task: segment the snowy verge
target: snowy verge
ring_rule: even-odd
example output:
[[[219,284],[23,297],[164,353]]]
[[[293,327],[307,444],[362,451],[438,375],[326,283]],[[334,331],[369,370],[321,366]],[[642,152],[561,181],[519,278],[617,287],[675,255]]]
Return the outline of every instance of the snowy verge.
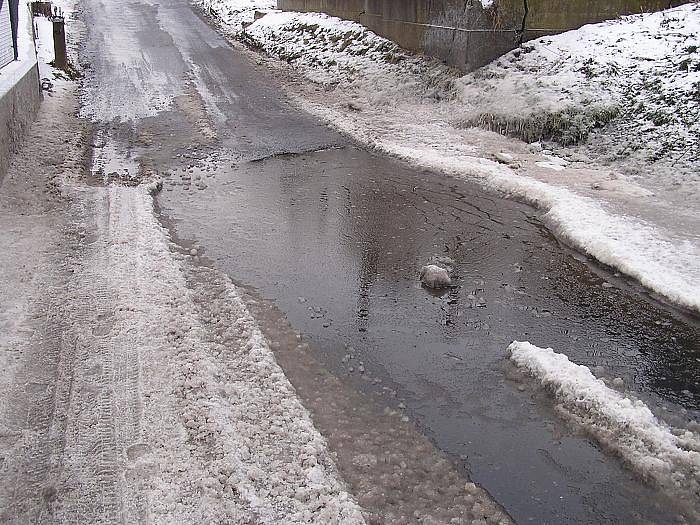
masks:
[[[593,135],[591,144],[610,158],[631,157],[650,162],[662,159],[687,167],[700,161],[700,5],[691,3],[664,11],[628,16],[529,42],[481,69],[460,79],[458,86],[460,100],[474,108],[471,121],[501,132],[523,137],[530,141],[551,138],[564,143],[576,143],[588,137],[591,130],[612,123],[610,127],[596,134],[613,140],[600,141]]]
[[[486,131],[460,128],[461,117],[475,108],[464,102],[455,72],[433,61],[409,54],[358,24],[316,13],[272,12],[247,27],[243,38],[252,45],[297,67],[306,77],[332,89],[325,93],[292,92],[302,107],[322,118],[335,128],[374,149],[400,158],[418,166],[477,181],[483,185],[534,205],[543,211],[546,224],[566,242],[592,257],[633,277],[668,301],[695,312],[700,312],[700,249],[695,223],[700,224],[700,213],[696,199],[688,198],[682,205],[674,201],[676,194],[665,200],[628,177],[592,163],[589,158],[577,163],[555,157],[537,145],[532,148]],[[492,160],[503,151],[511,153],[515,161],[504,164]],[[669,210],[680,210],[685,221],[669,221]]]
[[[239,34],[246,26],[254,21],[256,12],[264,12],[275,9],[277,4],[276,0],[194,0],[194,4],[204,11],[217,18],[233,34]]]
[[[391,41],[377,35],[360,24],[319,13],[271,12],[246,28],[242,36],[250,44],[301,69],[309,79],[328,86],[353,85],[369,96],[376,105],[391,105],[393,99],[404,100],[408,95],[431,99],[449,98],[455,96],[452,84],[459,73],[435,60],[410,54]]]
[[[689,430],[672,428],[657,419],[645,404],[608,387],[602,380],[596,378],[587,367],[573,363],[563,354],[557,353],[550,348],[543,349],[526,342],[513,342],[508,348],[510,360],[537,380],[559,403],[562,414],[588,432],[599,442],[617,453],[640,475],[663,486],[697,496],[700,485],[700,437]]]

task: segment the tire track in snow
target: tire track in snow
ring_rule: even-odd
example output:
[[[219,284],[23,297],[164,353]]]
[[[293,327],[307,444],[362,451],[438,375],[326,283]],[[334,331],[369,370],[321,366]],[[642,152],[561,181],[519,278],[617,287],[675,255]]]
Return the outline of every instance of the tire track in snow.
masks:
[[[151,193],[158,185],[100,187],[79,182],[66,185],[78,204],[72,214],[94,231],[66,292],[71,295],[60,315],[64,322],[63,339],[75,342],[73,357],[67,354],[63,367],[64,430],[57,424],[54,435],[65,434],[65,444],[53,473],[57,486],[55,519],[59,522],[122,523],[363,523],[361,512],[339,478],[327,447],[272,355],[267,343],[231,283],[174,255],[166,233],[155,218]],[[211,325],[212,307],[224,324]]]

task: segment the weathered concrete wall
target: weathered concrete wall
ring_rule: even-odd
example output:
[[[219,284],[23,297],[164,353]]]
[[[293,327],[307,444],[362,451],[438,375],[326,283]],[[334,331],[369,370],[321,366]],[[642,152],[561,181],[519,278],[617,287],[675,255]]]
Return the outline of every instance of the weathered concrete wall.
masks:
[[[476,69],[527,40],[550,34],[554,34],[622,15],[664,9],[689,2],[668,0],[495,0],[493,8],[483,9],[479,0],[278,0],[278,7],[286,10],[323,12],[346,19],[358,21],[377,33],[396,42],[406,48],[427,53],[464,70]]]
[[[0,92],[0,182],[4,177],[9,164],[10,154],[18,149],[28,128],[34,120],[38,111],[42,97],[40,92],[38,67],[35,61],[31,67],[24,68],[19,79],[9,88]]]

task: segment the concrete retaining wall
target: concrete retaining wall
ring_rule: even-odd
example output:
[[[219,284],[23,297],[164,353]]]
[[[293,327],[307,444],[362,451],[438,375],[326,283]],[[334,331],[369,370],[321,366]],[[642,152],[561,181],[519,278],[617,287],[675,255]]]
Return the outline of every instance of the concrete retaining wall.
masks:
[[[4,177],[8,167],[11,153],[17,151],[28,128],[34,120],[38,111],[42,98],[40,91],[38,67],[35,61],[25,67],[15,69],[16,76],[12,84],[0,90],[0,182]],[[0,70],[0,74],[8,75],[14,64]]]
[[[439,58],[451,65],[467,71],[478,68],[517,46],[523,41],[558,33],[622,15],[659,10],[683,4],[689,1],[657,0],[495,0],[493,7],[489,9],[482,8],[480,0],[278,0],[278,7],[285,10],[322,12],[361,23],[377,33],[396,42],[405,48],[426,53]]]

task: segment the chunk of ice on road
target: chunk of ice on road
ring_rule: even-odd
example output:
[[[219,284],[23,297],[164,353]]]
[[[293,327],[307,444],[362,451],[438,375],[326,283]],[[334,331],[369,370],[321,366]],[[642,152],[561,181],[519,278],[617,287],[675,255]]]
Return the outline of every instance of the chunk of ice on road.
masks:
[[[508,348],[510,359],[519,367],[538,380],[540,384],[556,398],[560,405],[564,416],[584,429],[599,442],[620,455],[631,468],[647,479],[667,488],[696,495],[700,489],[700,436],[688,430],[672,428],[658,419],[642,401],[628,397],[606,385],[592,374],[588,367],[571,362],[566,355],[556,352],[550,348],[543,349],[526,342],[513,342]]]
[[[420,274],[420,278],[423,284],[427,287],[434,289],[444,288],[450,286],[452,282],[449,273],[446,269],[436,265],[430,264],[422,268]]]

